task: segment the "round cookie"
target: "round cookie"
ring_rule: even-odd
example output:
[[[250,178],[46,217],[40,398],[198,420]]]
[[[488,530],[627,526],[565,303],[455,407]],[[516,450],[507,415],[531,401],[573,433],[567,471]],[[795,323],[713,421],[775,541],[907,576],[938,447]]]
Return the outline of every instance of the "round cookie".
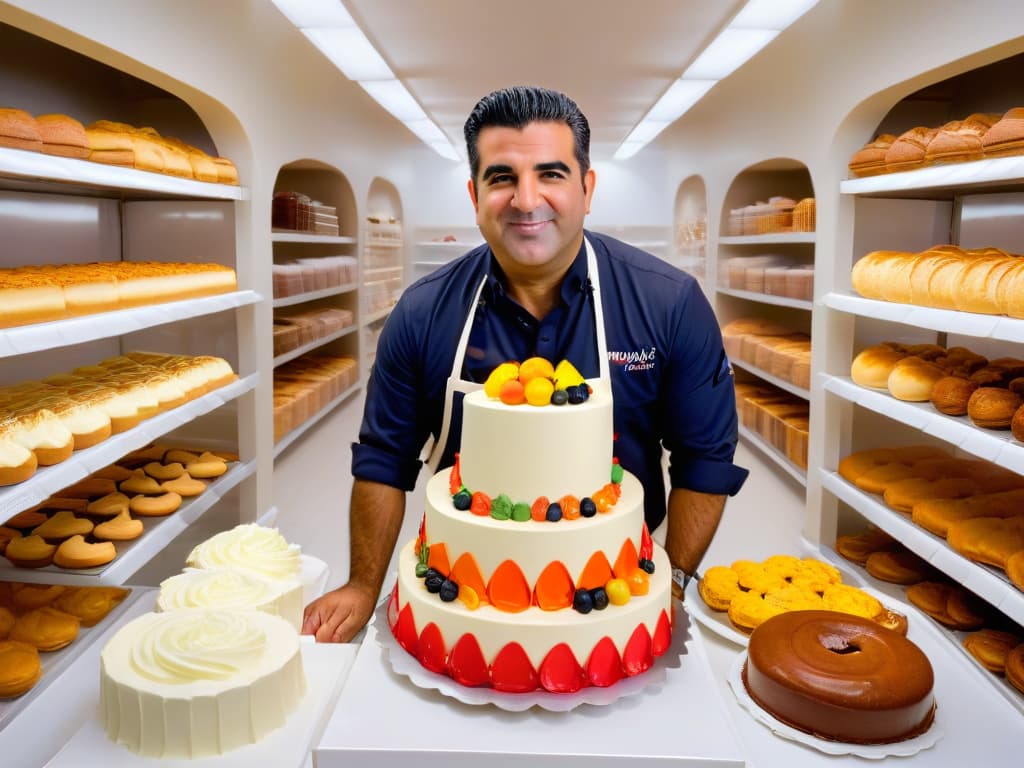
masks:
[[[50,607],[43,607],[26,613],[19,616],[10,632],[9,639],[27,643],[42,651],[55,651],[68,645],[78,636],[79,620],[69,614]]]
[[[885,612],[885,608],[877,599],[856,587],[840,584],[828,586],[821,597],[825,610],[835,611],[873,620]]]
[[[115,559],[117,553],[113,543],[106,541],[94,543],[87,543],[82,536],[76,535],[63,542],[57,549],[53,558],[54,564],[62,568],[75,569],[90,568],[104,565]]]
[[[14,608],[20,612],[24,612],[49,605],[66,591],[67,587],[60,585],[53,585],[18,583],[12,583],[11,600]]]
[[[19,696],[30,690],[40,679],[42,671],[38,650],[30,644],[22,642],[9,640],[0,640],[0,699],[7,699]]]
[[[912,584],[934,577],[935,571],[927,562],[909,550],[875,552],[869,555],[865,563],[865,567],[872,576],[886,582],[900,584]]]
[[[7,559],[15,566],[26,568],[39,568],[50,564],[58,546],[49,543],[39,536],[28,536],[11,540],[8,544],[4,553]]]
[[[698,582],[698,591],[701,597],[710,608],[717,611],[727,611],[732,599],[742,592],[739,585],[739,575],[732,569],[725,566],[714,566],[706,571],[700,578]]]
[[[991,672],[1002,675],[1005,671],[1007,657],[1010,652],[1024,641],[1022,637],[1013,633],[989,628],[985,628],[967,635],[962,641],[963,647],[983,666]]]

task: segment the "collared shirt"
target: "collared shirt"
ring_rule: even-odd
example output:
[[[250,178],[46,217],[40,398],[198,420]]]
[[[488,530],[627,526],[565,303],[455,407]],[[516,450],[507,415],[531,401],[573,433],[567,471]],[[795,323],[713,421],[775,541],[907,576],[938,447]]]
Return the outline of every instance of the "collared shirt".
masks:
[[[733,380],[716,319],[697,282],[689,275],[644,252],[607,236],[586,232],[597,258],[612,384],[615,439],[613,451],[623,468],[637,476],[645,490],[645,518],[653,531],[666,515],[666,500],[661,459],[663,447],[668,453],[671,486],[714,494],[736,494],[748,472],[732,463],[737,439],[737,418]],[[462,373],[465,380],[482,383],[500,362],[542,356],[553,363],[568,359],[587,379],[599,374],[592,291],[587,275],[585,247],[581,249],[562,283],[560,303],[542,320],[538,320],[507,295],[502,271],[486,243],[416,282],[405,291],[383,327],[370,377],[359,441],[353,445],[353,476],[412,491],[421,467],[420,452],[429,435],[440,432],[446,383],[452,367],[458,340],[482,277],[488,276],[475,312]],[[456,395],[449,440],[440,467],[451,466],[461,433],[461,396]]]

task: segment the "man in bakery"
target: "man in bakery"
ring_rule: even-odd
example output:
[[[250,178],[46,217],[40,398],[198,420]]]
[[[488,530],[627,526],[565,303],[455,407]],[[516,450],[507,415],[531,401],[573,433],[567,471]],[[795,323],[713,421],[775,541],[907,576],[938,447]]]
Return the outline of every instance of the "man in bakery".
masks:
[[[468,190],[485,243],[413,284],[404,293],[383,328],[368,386],[363,421],[352,459],[354,481],[350,508],[351,566],[349,582],[306,606],[303,631],[322,642],[347,642],[367,623],[377,602],[404,515],[406,494],[414,488],[424,457],[431,473],[453,464],[461,432],[461,398],[479,387],[500,362],[539,356],[553,362],[568,360],[587,378],[610,377],[614,398],[615,456],[644,485],[646,523],[652,532],[668,517],[665,545],[680,587],[694,573],[720,521],[726,497],[738,492],[748,472],[732,463],[738,432],[733,380],[716,319],[695,279],[649,254],[583,227],[596,183],[589,159],[590,125],[575,103],[564,94],[533,87],[512,87],[489,94],[475,106],[464,127],[471,172]],[[666,501],[661,451],[668,450],[671,488]]]

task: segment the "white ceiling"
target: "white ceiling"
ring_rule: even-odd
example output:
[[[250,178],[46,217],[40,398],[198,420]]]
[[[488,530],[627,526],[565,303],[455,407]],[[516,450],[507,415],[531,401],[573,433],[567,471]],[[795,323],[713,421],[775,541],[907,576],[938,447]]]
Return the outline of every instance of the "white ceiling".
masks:
[[[390,66],[429,115],[460,149],[463,145],[462,126],[477,100],[495,89],[513,85],[539,85],[568,93],[579,105],[591,124],[593,157],[605,160],[694,58],[739,11],[745,0],[344,0],[348,10]]]

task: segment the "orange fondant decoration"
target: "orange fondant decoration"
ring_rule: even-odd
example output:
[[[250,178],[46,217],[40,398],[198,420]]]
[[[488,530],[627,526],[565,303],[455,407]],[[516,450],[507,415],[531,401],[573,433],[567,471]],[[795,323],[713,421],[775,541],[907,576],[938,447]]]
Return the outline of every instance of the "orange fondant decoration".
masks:
[[[491,604],[499,610],[512,613],[524,611],[530,606],[532,597],[530,588],[520,568],[512,560],[506,560],[499,565],[492,576],[487,588],[487,595]]]
[[[548,565],[540,575],[534,589],[534,603],[543,610],[558,610],[570,607],[573,603],[574,591],[574,586],[571,576],[564,564],[559,561],[554,561]]]
[[[429,545],[428,559],[427,564],[429,568],[434,568],[448,578],[451,571],[446,547],[444,543],[434,543]]]
[[[627,539],[624,543],[616,560],[613,568],[615,577],[619,578],[628,579],[632,573],[638,566],[638,555],[635,547],[631,539]]]
[[[459,556],[452,567],[449,578],[460,586],[464,585],[473,589],[479,599],[484,599],[486,595],[486,585],[478,564],[474,556],[467,552]]]
[[[578,581],[577,586],[584,589],[593,589],[597,587],[603,587],[607,581],[613,577],[612,569],[607,558],[602,551],[598,551],[593,554],[587,563]]]

